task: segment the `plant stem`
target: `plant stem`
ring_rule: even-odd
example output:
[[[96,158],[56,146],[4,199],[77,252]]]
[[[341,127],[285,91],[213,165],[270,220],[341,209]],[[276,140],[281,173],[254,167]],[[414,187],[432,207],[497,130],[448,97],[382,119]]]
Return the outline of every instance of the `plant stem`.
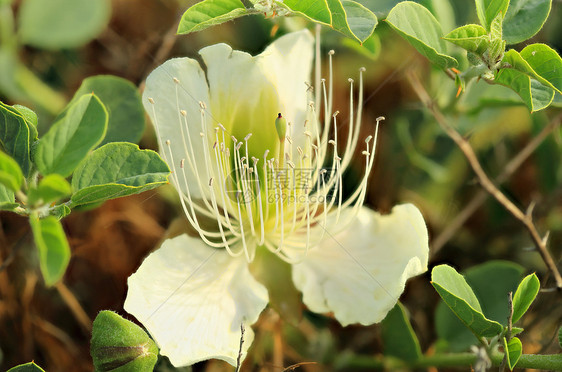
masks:
[[[469,142],[456,131],[453,127],[449,125],[444,116],[433,102],[429,95],[419,80],[411,71],[408,75],[409,82],[420,99],[430,111],[440,126],[446,133],[457,145],[463,153],[471,166],[479,181],[482,187],[491,195],[509,212],[525,226],[542,258],[555,280],[557,289],[562,291],[562,277],[554,261],[548,251],[546,246],[548,234],[544,239],[540,236],[532,220],[531,211],[531,207],[525,214],[499,190],[489,178],[482,168],[475,153]]]

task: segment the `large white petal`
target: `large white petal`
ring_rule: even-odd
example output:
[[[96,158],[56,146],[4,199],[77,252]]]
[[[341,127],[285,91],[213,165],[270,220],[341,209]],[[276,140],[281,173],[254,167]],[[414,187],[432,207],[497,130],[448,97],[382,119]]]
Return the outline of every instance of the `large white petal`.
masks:
[[[267,290],[251,276],[245,258],[233,258],[224,251],[210,248],[199,239],[182,235],[165,241],[162,247],[148,256],[137,271],[128,280],[128,292],[124,307],[126,311],[132,314],[146,327],[161,349],[161,354],[168,356],[174,366],[190,365],[199,361],[213,358],[224,360],[235,366],[239,348],[241,323],[244,323],[246,331],[243,349],[244,356],[253,339],[254,335],[250,325],[254,323],[268,302]]]
[[[223,124],[231,134],[240,140],[250,133],[254,134],[249,143],[251,156],[261,158],[265,150],[270,150],[270,156],[276,156],[278,137],[274,125],[277,115],[280,111],[286,119],[293,124],[295,137],[303,137],[307,100],[307,89],[305,82],[309,82],[312,65],[313,43],[311,34],[305,30],[285,35],[273,42],[263,53],[254,57],[247,53],[233,50],[227,44],[218,44],[204,48],[200,52],[207,67],[207,75],[210,91],[212,112],[215,119]],[[303,148],[304,138],[299,143]]]
[[[403,291],[406,280],[427,270],[428,254],[428,233],[423,217],[417,208],[410,204],[395,206],[391,214],[381,215],[363,206],[356,219],[344,230],[336,233],[327,230],[319,245],[311,249],[303,262],[293,265],[293,280],[297,288],[303,292],[303,301],[313,312],[333,312],[337,320],[343,325],[357,323],[368,325],[381,321],[395,304]],[[317,226],[312,233],[321,234],[322,226]],[[345,221],[348,211],[340,216],[340,221]]]
[[[304,131],[308,130],[315,135],[316,128],[312,128],[310,124],[305,128],[306,111],[309,98],[308,89],[306,83],[310,83],[314,53],[314,39],[307,29],[285,35],[276,40],[265,49],[263,53],[258,56],[258,63],[263,73],[275,87],[284,110],[283,114],[292,124],[292,134],[295,150],[297,145],[304,149],[305,138]]]
[[[203,145],[200,133],[205,132],[214,139],[214,132],[210,123],[205,130],[202,130],[199,102],[209,103],[209,94],[205,76],[197,61],[189,58],[176,58],[167,61],[156,69],[147,77],[145,89],[143,95],[143,103],[146,110],[155,126],[161,147],[160,151],[172,169],[176,168],[182,190],[186,191],[182,174],[179,170],[179,165],[182,159],[186,159],[185,166],[189,188],[192,197],[200,198],[203,193],[207,193],[206,185],[210,177],[208,168],[205,164]],[[200,188],[193,174],[193,170],[187,161],[189,157],[202,180]],[[174,163],[170,165],[171,159],[166,144],[166,140],[170,140]],[[184,118],[180,116],[180,110],[186,110],[187,128],[185,126]],[[193,155],[189,146],[187,129],[193,148]],[[149,98],[153,100],[154,104],[150,103]]]

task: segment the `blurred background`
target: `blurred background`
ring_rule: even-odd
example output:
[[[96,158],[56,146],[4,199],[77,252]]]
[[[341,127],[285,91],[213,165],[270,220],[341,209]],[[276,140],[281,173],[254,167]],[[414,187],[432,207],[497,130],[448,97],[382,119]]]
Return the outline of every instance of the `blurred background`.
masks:
[[[491,280],[480,283],[472,282],[482,303],[490,303],[488,311],[506,319],[507,308],[491,308],[499,295],[490,283],[512,288],[523,273],[537,272],[544,289],[554,285],[522,225],[492,199],[479,195],[480,189],[462,154],[423,108],[406,79],[406,71],[413,70],[457,129],[469,139],[492,180],[503,172],[512,159],[561,111],[556,106],[532,115],[507,88],[491,89],[483,81],[472,85],[457,99],[455,83],[426,60],[381,21],[396,1],[360,0],[380,17],[372,47],[368,51],[326,27],[322,28],[323,50],[335,49],[335,107],[345,119],[349,96],[348,77],[357,79],[359,67],[366,66],[363,137],[373,131],[376,116],[385,116],[378,145],[375,170],[371,176],[367,204],[384,214],[398,203],[413,202],[422,210],[430,230],[430,266],[446,262],[461,271],[485,271]],[[198,49],[220,41],[253,54],[260,53],[270,41],[284,33],[313,25],[299,18],[266,19],[262,16],[250,16],[186,36],[175,36],[180,15],[197,1],[165,0],[0,0],[0,101],[28,106],[39,114],[38,132],[44,133],[87,76],[106,74],[124,77],[142,90],[144,79],[157,65],[174,56],[198,57]],[[76,211],[62,221],[72,248],[72,259],[62,285],[46,289],[39,274],[36,254],[27,219],[8,212],[0,212],[0,371],[33,360],[48,371],[94,371],[89,352],[90,331],[87,326],[100,310],[109,309],[133,320],[122,308],[126,292],[126,280],[150,251],[156,248],[170,227],[186,223],[171,185],[146,193],[107,202],[95,210]],[[265,311],[256,326],[256,339],[242,370],[273,371],[307,360],[299,368],[304,371],[373,370],[372,357],[384,353],[380,327],[340,326],[334,319],[304,311],[301,322],[283,321],[274,310]],[[502,189],[520,208],[536,202],[535,221],[540,232],[550,231],[550,250],[557,263],[562,252],[562,136],[559,128],[553,131],[502,185]],[[409,312],[423,352],[466,350],[472,340],[452,323],[434,321],[439,297],[431,286],[429,273],[409,281],[401,300]],[[522,336],[526,354],[559,352],[556,337],[562,318],[560,298],[555,292],[542,292],[522,323],[526,331]],[[455,0],[440,10],[444,32],[477,19],[473,2]],[[562,52],[562,1],[555,0],[544,29],[529,42],[543,42]],[[209,361],[180,371],[229,371],[233,369],[223,362]],[[344,177],[349,190],[362,174],[362,158],[358,149],[357,162]],[[140,143],[141,148],[158,149],[149,118]],[[156,371],[175,371],[164,358],[157,364]],[[339,129],[344,136],[348,126],[343,122]],[[487,268],[494,260],[509,260]]]

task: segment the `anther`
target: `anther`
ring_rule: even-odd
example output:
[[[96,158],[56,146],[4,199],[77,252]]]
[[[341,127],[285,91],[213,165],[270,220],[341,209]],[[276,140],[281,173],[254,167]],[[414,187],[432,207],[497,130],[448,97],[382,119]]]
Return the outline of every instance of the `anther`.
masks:
[[[233,141],[235,145],[238,141],[237,140],[234,136],[231,136],[232,141],[233,139]]]
[[[210,178],[209,182],[209,186],[212,187],[213,183],[213,178]]]
[[[180,168],[183,169],[184,167],[185,159],[181,159],[180,162]]]
[[[364,150],[363,152],[362,150],[362,154],[368,156],[371,154],[369,152]]]
[[[335,118],[339,113],[339,111],[335,111],[332,116]]]
[[[295,165],[292,161],[288,160],[287,159],[287,164],[293,169],[295,169]]]
[[[309,137],[312,138],[312,133],[309,131],[304,131],[304,134]]]
[[[236,149],[237,152],[239,150],[243,143],[241,142],[239,142],[236,146],[235,150]]]
[[[243,139],[246,141],[248,141],[252,135],[252,133],[250,133]]]
[[[218,123],[218,126],[224,131],[226,131],[225,127],[220,123]]]
[[[385,120],[385,117],[383,116],[379,116],[381,117],[377,117],[376,120],[377,122]]]
[[[331,139],[327,142],[330,144],[335,146],[336,144],[336,142],[332,139]]]
[[[264,158],[267,158],[267,156],[269,153],[269,149],[267,149],[264,153]]]
[[[337,161],[341,161],[341,157],[337,156],[339,155],[334,155],[334,157]]]
[[[173,79],[174,83],[178,84],[181,82],[175,77],[173,77]]]
[[[149,97],[148,99],[149,103],[154,104],[155,103],[153,98]]]
[[[169,139],[165,141],[166,145],[168,145],[168,147],[171,143],[171,142]]]
[[[327,173],[327,170],[326,169],[322,169],[320,172],[321,175],[323,175]]]
[[[365,139],[365,143],[369,143],[372,138],[372,135],[370,135]]]
[[[218,142],[216,140],[213,145],[213,150],[215,150],[217,146]]]
[[[365,72],[366,70],[366,68],[364,67],[362,67],[358,70],[361,72]]]
[[[333,50],[331,50],[327,53],[331,56],[333,56],[335,53],[335,51]]]
[[[311,147],[316,150],[318,150],[318,146],[315,144],[311,144]]]
[[[286,140],[290,143],[288,144],[292,144],[292,140],[290,136],[287,135],[286,138],[285,136]]]
[[[185,117],[186,117],[187,114],[185,110],[180,110],[180,114]]]
[[[205,136],[203,132],[200,132],[200,136],[203,137]]]
[[[352,78],[348,78],[348,82],[351,83],[355,82],[354,81]]]
[[[303,151],[301,147],[299,146],[297,146],[297,151],[302,157],[303,155]]]

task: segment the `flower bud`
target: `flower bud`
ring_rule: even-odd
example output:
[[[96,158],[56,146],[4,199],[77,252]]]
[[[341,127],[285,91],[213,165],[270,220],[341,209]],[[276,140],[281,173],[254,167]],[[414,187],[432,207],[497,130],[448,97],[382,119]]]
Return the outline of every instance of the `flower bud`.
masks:
[[[152,372],[157,360],[158,348],[152,339],[137,325],[121,317],[117,314],[111,311],[101,311],[94,321],[91,342],[91,354],[96,372],[108,372],[112,371],[127,372]]]

